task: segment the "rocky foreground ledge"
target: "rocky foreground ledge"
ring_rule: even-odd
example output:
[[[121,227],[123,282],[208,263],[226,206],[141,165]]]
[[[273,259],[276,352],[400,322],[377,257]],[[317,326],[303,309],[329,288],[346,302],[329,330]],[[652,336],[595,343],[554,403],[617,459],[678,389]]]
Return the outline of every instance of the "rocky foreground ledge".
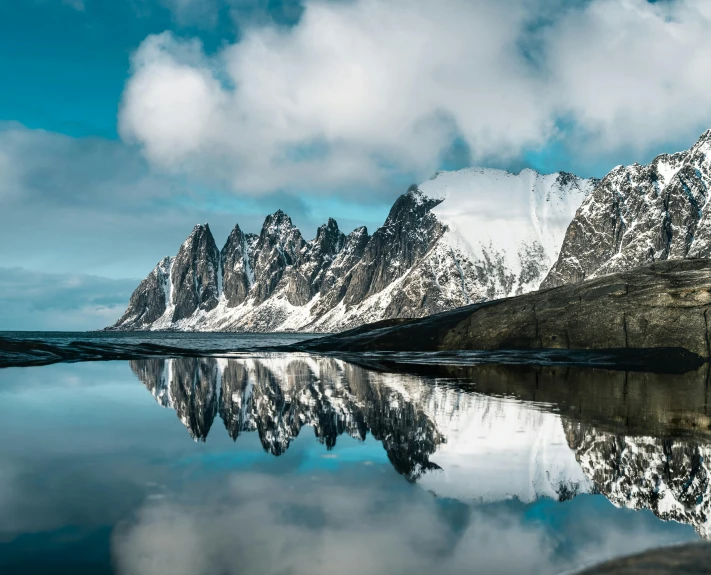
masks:
[[[416,320],[389,320],[299,344],[299,350],[319,352],[493,350],[519,350],[556,349],[577,350],[682,348],[705,359],[711,356],[708,314],[711,307],[711,259],[664,261],[576,284],[538,291],[520,296],[476,304]]]
[[[591,568],[581,572],[580,575],[667,575],[683,573],[687,575],[701,575],[711,573],[711,544],[703,543],[685,545],[655,549],[633,556],[614,560]]]

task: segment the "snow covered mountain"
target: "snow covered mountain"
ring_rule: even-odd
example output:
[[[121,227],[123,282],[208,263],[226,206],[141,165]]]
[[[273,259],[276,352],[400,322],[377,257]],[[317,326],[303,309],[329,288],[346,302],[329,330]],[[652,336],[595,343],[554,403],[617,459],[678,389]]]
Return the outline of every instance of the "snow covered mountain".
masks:
[[[709,190],[711,183],[711,130],[708,130],[688,151],[660,155],[647,165],[618,166],[611,171],[585,200],[565,233],[565,238],[557,261],[541,287],[551,287],[628,269],[659,260],[711,256],[711,212],[708,208]]]
[[[314,240],[307,241],[282,210],[267,217],[259,235],[244,233],[237,224],[219,252],[208,225],[197,225],[174,258],[164,258],[133,293],[127,310],[111,329],[126,330],[283,331],[288,330],[333,331],[387,318],[420,317],[479,301],[523,293],[535,289],[556,260],[566,227],[579,205],[598,183],[565,173],[542,175],[528,169],[516,174],[490,169],[467,169],[454,172],[440,172],[420,186],[413,186],[395,201],[385,222],[371,237],[363,226],[344,236],[333,218],[319,228]]]

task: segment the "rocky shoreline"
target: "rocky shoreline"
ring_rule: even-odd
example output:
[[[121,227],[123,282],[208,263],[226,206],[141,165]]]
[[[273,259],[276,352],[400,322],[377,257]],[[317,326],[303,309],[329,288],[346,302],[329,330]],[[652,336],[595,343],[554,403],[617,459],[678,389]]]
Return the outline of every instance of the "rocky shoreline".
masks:
[[[663,261],[580,283],[542,290],[520,296],[476,304],[416,320],[389,320],[307,342],[299,346],[299,350],[321,352],[404,351],[577,349],[584,350],[682,348],[705,359],[711,357],[711,347],[708,329],[708,313],[711,308],[711,259],[688,259]]]

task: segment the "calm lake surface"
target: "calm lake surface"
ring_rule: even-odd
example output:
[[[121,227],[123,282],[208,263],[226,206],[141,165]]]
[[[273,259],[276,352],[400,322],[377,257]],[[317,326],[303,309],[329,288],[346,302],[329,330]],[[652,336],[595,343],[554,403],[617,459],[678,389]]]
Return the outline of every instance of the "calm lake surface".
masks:
[[[711,450],[705,373],[666,376],[576,368],[473,366],[465,368],[428,366],[399,373],[333,359],[299,354],[253,354],[235,359],[185,358],[66,364],[0,370],[0,573],[238,574],[401,573],[566,573],[609,558],[653,547],[711,537],[709,458]]]

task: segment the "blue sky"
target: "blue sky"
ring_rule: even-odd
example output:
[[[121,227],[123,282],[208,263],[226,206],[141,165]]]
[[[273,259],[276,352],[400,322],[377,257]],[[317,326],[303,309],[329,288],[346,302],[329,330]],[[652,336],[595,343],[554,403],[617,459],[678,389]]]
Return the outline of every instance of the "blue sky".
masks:
[[[333,0],[0,0],[0,228],[2,283],[0,302],[23,302],[0,314],[0,329],[61,329],[72,316],[71,329],[95,328],[119,315],[129,296],[131,282],[144,276],[163,255],[174,254],[195,223],[209,221],[219,245],[236,222],[249,231],[258,231],[265,215],[281,207],[310,238],[318,225],[333,215],[346,233],[358,225],[379,226],[393,200],[411,184],[426,179],[436,170],[482,165],[519,171],[523,167],[601,177],[617,163],[647,162],[658,153],[688,148],[711,123],[708,27],[711,9],[704,0],[514,0],[505,6],[498,2]],[[72,294],[65,288],[48,295],[55,285],[82,285]],[[76,308],[80,291],[91,305]]]

